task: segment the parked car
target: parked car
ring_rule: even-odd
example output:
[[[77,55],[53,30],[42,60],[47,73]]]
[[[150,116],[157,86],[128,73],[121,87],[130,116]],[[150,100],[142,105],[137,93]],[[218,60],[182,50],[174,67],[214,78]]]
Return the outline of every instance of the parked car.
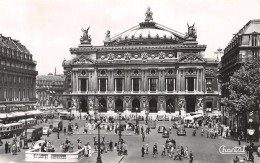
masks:
[[[164,130],[162,134],[162,137],[165,138],[169,138],[170,132],[168,130]]]
[[[164,120],[167,121],[171,120],[170,119],[169,116],[166,115]]]
[[[164,119],[164,115],[158,115],[157,118],[158,121],[163,121]]]
[[[148,122],[148,127],[152,129],[155,129],[156,127],[156,121],[151,121],[153,120],[149,121]]]
[[[182,126],[182,122],[180,121],[174,121],[173,124],[172,128],[173,127],[175,129],[177,129],[181,124]]]
[[[180,136],[178,135],[182,135],[186,136],[186,131],[184,126],[180,126],[177,130],[177,135]]]
[[[62,112],[59,114],[61,119],[68,120],[73,120],[75,118],[73,113],[72,115],[70,112]]]
[[[158,133],[164,133],[162,132],[167,129],[166,128],[165,126],[159,126],[158,129]]]

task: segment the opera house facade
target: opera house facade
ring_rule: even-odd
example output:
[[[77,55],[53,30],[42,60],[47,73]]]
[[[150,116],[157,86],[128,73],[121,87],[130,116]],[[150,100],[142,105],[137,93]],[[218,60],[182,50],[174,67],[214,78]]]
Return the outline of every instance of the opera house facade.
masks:
[[[145,14],[145,20],[134,27],[113,37],[110,37],[110,31],[107,31],[103,46],[93,46],[87,29],[82,29],[83,35],[80,39],[80,46],[69,49],[72,56],[71,60],[64,60],[62,64],[66,78],[65,81],[65,91],[64,95],[67,101],[66,107],[79,112],[87,112],[91,114],[98,110],[102,113],[112,114],[117,112],[121,112],[127,114],[135,113],[155,115],[164,114],[180,115],[184,116],[188,113],[197,112],[204,114],[212,114],[218,110],[219,94],[218,90],[217,71],[218,60],[211,58],[204,58],[204,54],[206,49],[206,45],[199,45],[197,41],[197,35],[195,25],[188,25],[188,31],[186,35],[159,24],[153,21],[152,12],[149,7]]]

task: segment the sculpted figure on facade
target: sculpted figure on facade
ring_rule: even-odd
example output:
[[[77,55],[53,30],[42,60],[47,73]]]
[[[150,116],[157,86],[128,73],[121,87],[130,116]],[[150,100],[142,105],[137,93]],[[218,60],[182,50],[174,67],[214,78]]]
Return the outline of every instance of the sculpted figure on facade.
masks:
[[[88,33],[90,26],[86,29],[82,28],[81,30],[83,33],[83,34],[80,39],[81,43],[91,43],[91,39],[92,41],[91,36],[92,35],[88,35]]]
[[[89,109],[92,110],[93,110],[94,102],[94,97],[90,97],[89,100]]]
[[[108,100],[108,108],[109,110],[113,110],[113,98],[109,97]]]
[[[201,110],[203,109],[203,98],[198,98],[197,105],[198,109]]]
[[[111,31],[107,30],[105,39],[108,39],[109,41],[110,37],[110,32]]]
[[[190,26],[187,22],[188,29],[188,33],[186,33],[186,38],[191,39],[195,39],[196,41],[197,36],[195,27],[195,23],[192,25]]]
[[[178,105],[180,109],[184,109],[185,105],[184,99],[179,99]]]

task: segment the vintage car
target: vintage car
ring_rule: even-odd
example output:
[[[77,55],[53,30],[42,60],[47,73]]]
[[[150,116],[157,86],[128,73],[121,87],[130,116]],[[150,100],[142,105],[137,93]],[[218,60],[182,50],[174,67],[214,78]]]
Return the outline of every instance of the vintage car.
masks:
[[[164,130],[162,134],[162,138],[169,138],[170,132],[168,130]]]
[[[167,121],[171,120],[170,119],[168,115],[166,115],[164,120]]]
[[[148,122],[148,127],[152,129],[155,129],[156,127],[156,121],[151,121],[153,120],[149,121]]]
[[[164,130],[166,130],[166,127],[164,126],[159,126],[157,131],[159,132],[157,133],[163,133]]]
[[[180,126],[177,130],[177,135],[182,135],[186,136],[186,131],[184,125]]]

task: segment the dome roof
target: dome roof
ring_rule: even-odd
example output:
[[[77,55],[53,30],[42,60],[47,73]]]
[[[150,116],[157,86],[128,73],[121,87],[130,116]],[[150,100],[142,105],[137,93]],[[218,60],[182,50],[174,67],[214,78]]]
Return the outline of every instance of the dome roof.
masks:
[[[121,36],[122,39],[136,39],[141,38],[145,39],[150,38],[161,38],[174,39],[175,37],[176,36],[172,33],[168,31],[159,29],[151,28],[141,28],[137,29],[126,32],[123,34]]]
[[[184,34],[180,33],[176,31],[154,22],[153,23],[152,13],[149,7],[146,13],[146,17],[144,22],[138,23],[140,24],[120,34],[113,37],[108,41],[104,41],[105,45],[126,45],[147,44],[173,44],[182,43],[184,40]]]

